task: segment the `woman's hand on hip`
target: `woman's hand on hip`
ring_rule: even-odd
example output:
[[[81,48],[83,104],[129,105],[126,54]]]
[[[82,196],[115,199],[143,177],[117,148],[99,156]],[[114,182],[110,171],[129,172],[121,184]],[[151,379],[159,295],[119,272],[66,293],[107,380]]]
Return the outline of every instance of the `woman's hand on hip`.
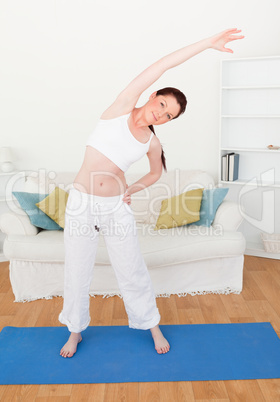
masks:
[[[126,187],[127,189],[125,193],[123,198],[123,202],[127,203],[129,206],[131,203],[131,196],[128,191],[128,186],[126,183]]]

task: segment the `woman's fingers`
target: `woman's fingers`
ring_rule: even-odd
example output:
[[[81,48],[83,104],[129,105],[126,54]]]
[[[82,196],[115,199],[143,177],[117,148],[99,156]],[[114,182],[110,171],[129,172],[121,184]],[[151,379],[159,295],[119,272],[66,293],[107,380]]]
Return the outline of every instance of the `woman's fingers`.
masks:
[[[232,32],[236,33],[241,32],[241,29],[238,30],[237,28],[230,28],[232,29],[228,29],[225,31],[224,32],[228,33]]]
[[[241,32],[241,29],[233,28],[226,30],[216,35],[211,38],[211,47],[217,50],[224,52],[228,52],[233,53],[233,49],[227,48],[224,46],[229,42],[236,40],[243,39],[245,35],[236,35],[236,34]]]
[[[127,203],[128,204],[132,203],[131,202],[131,195],[127,194],[128,193],[125,193],[123,198],[123,202]]]
[[[246,36],[242,35],[238,35],[240,36],[233,36],[229,38],[229,41],[231,41],[244,38]]]
[[[223,48],[223,51],[233,53],[233,50],[228,48]]]

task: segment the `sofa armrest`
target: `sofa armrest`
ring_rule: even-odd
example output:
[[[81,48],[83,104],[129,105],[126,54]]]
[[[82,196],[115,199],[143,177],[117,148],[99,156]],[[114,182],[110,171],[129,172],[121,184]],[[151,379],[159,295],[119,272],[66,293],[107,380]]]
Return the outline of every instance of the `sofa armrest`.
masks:
[[[218,225],[221,225],[224,231],[237,231],[238,227],[239,227],[243,220],[243,217],[241,213],[239,205],[237,203],[230,201],[223,201],[218,208],[216,212],[215,218],[212,224],[213,228],[214,227]]]
[[[39,232],[39,228],[35,226],[31,223],[30,219],[26,213],[22,209],[19,214],[12,212],[5,213],[0,215],[0,230],[4,233],[8,235],[35,235]]]

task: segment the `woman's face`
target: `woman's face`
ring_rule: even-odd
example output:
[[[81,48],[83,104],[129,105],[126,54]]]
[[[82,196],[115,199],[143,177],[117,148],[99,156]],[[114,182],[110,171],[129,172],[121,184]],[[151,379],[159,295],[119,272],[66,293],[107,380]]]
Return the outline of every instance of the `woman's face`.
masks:
[[[149,101],[146,105],[146,112],[147,120],[153,125],[160,125],[170,121],[179,114],[180,110],[180,106],[177,102],[176,98],[172,95],[162,95],[156,96],[156,91],[150,96]]]

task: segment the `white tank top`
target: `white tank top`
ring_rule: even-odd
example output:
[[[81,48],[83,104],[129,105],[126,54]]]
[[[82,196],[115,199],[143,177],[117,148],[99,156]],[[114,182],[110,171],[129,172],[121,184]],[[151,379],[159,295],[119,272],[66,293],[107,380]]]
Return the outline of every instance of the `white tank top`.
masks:
[[[101,152],[103,154],[119,167],[124,172],[129,168],[131,164],[143,157],[147,153],[154,134],[152,131],[148,142],[144,143],[139,142],[133,135],[129,129],[128,124],[130,113],[110,120],[105,120],[99,119],[97,126],[88,138],[86,145],[89,145]]]

